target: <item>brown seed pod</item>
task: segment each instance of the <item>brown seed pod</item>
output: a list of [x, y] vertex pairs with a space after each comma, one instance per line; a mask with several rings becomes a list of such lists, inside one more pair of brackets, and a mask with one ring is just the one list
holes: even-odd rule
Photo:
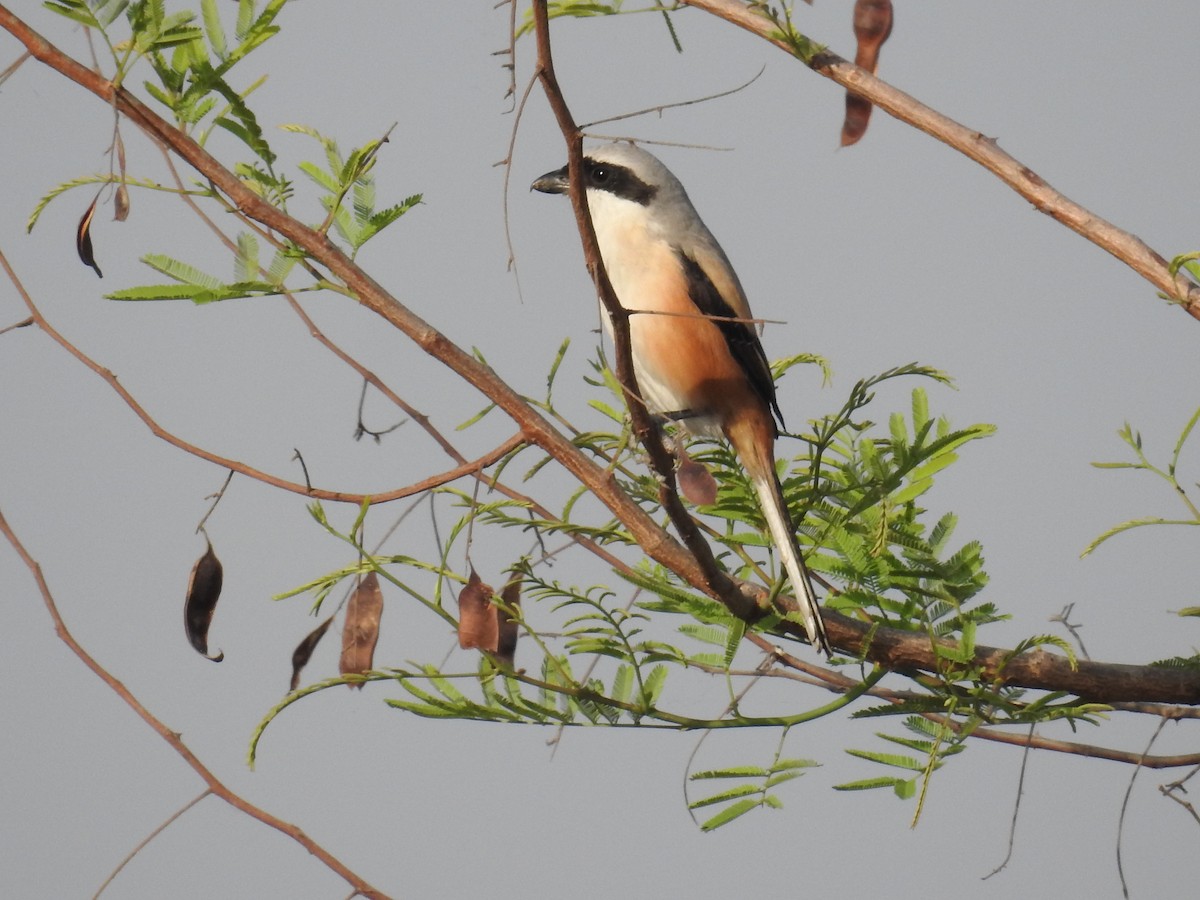
[[313, 652], [320, 641], [328, 630], [333, 620], [332, 615], [306, 636], [296, 647], [292, 656], [292, 664], [293, 670], [289, 690], [294, 691], [298, 688], [301, 672], [311, 658]]
[[185, 604], [185, 628], [188, 639], [196, 651], [215, 662], [220, 662], [224, 655], [220, 651], [214, 657], [208, 654], [207, 634], [223, 584], [223, 568], [206, 536], [207, 549], [194, 565], [190, 575]]
[[114, 221], [123, 222], [127, 220], [130, 210], [130, 197], [128, 189], [125, 184], [120, 184], [115, 192], [114, 201]]
[[[364, 577], [352, 595], [347, 607], [342, 636], [342, 650], [338, 668], [341, 674], [364, 674], [372, 668], [374, 651], [378, 640], [383, 603], [383, 599], [376, 572], [373, 571]], [[348, 685], [361, 689], [362, 683]]]
[[689, 502], [696, 506], [714, 505], [717, 501], [718, 487], [716, 480], [709, 470], [702, 464], [694, 460], [681, 449], [677, 449], [678, 463], [676, 477], [680, 492]]
[[460, 593], [458, 598], [459, 610], [458, 640], [461, 648], [466, 649], [474, 648], [491, 652], [496, 652], [498, 637], [498, 611], [492, 602], [494, 591], [490, 586], [483, 583], [472, 567], [467, 584]]
[[516, 615], [520, 605], [521, 583], [515, 576], [502, 588], [501, 599], [504, 605], [512, 611], [511, 613], [497, 608], [497, 643], [495, 653], [497, 660], [510, 668], [514, 665], [515, 653], [519, 630], [518, 620]]
[[77, 252], [82, 262], [86, 265], [94, 269], [99, 277], [103, 277], [102, 273], [94, 258], [93, 247], [90, 232], [91, 226], [96, 209], [99, 193], [86, 209], [77, 226], [76, 240]]
[[[880, 48], [890, 35], [893, 24], [893, 8], [891, 0], [856, 0], [853, 16], [854, 29], [857, 41], [855, 64], [873, 74], [878, 70]], [[869, 123], [872, 106], [869, 101], [854, 93], [846, 92], [846, 112], [842, 130], [841, 145], [848, 146], [857, 142], [864, 135]]]

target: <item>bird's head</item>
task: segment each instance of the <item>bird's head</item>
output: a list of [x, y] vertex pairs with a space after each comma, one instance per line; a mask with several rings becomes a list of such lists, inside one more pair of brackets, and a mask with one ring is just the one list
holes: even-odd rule
[[[661, 227], [669, 229], [674, 219], [690, 220], [696, 217], [682, 185], [664, 164], [647, 151], [628, 143], [612, 143], [587, 151], [584, 156], [582, 172], [592, 218], [598, 230], [602, 229], [609, 218], [625, 219], [631, 216], [656, 222]], [[535, 179], [530, 188], [545, 193], [566, 194], [569, 188], [568, 168], [565, 166]]]

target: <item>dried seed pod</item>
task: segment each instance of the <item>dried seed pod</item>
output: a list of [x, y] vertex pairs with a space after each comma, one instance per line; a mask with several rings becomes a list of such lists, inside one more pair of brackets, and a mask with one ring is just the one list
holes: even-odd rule
[[458, 598], [459, 610], [458, 640], [461, 648], [466, 649], [474, 648], [491, 652], [496, 652], [498, 637], [498, 611], [492, 602], [494, 591], [490, 586], [483, 583], [472, 567], [467, 584], [460, 593]]
[[[853, 21], [857, 44], [855, 64], [873, 74], [878, 70], [880, 48], [890, 35], [893, 24], [893, 8], [891, 0], [856, 0], [853, 17]], [[872, 106], [865, 98], [851, 92], [846, 93], [846, 109], [841, 138], [841, 146], [849, 146], [861, 139], [869, 123]]]
[[185, 604], [185, 628], [188, 639], [196, 651], [215, 662], [223, 660], [223, 652], [218, 652], [214, 657], [208, 654], [207, 634], [223, 584], [223, 568], [206, 536], [207, 549], [194, 565], [190, 575]]
[[872, 104], [861, 96], [848, 91], [845, 100], [845, 112], [841, 137], [841, 147], [849, 146], [858, 142], [866, 132], [868, 126], [872, 108]]
[[127, 220], [130, 210], [130, 197], [128, 189], [126, 185], [122, 183], [118, 187], [115, 193], [114, 200], [114, 221], [123, 222]]
[[293, 653], [292, 658], [293, 671], [289, 690], [295, 691], [299, 684], [301, 672], [309, 661], [316, 647], [329, 628], [333, 620], [332, 615], [312, 631], [298, 644]]
[[879, 50], [890, 35], [893, 25], [893, 6], [890, 0], [856, 0], [853, 18], [854, 30], [857, 41], [857, 50], [855, 64], [873, 73], [877, 72]]
[[681, 493], [689, 502], [696, 506], [713, 505], [717, 502], [718, 487], [716, 479], [704, 465], [692, 459], [681, 447], [677, 449], [678, 466], [676, 474], [677, 482]]
[[103, 277], [102, 273], [94, 258], [93, 247], [90, 232], [91, 226], [100, 194], [97, 194], [79, 221], [77, 228], [76, 239], [77, 253], [84, 264], [94, 269], [99, 277]]
[[519, 630], [518, 620], [516, 614], [520, 605], [521, 583], [518, 578], [514, 577], [502, 589], [501, 600], [511, 613], [497, 607], [497, 641], [495, 655], [498, 661], [511, 668], [514, 664], [515, 654]]
[[[341, 674], [364, 674], [372, 668], [374, 651], [378, 640], [383, 603], [383, 599], [376, 572], [371, 572], [362, 579], [348, 603], [342, 637], [342, 650], [338, 668]], [[362, 683], [348, 685], [362, 689]]]

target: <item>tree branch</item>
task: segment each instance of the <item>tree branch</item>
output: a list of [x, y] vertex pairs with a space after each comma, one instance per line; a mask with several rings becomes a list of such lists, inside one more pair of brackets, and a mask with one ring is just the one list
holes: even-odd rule
[[[1059, 193], [1030, 168], [999, 148], [997, 140], [956, 122], [832, 52], [822, 50], [803, 62], [816, 72], [864, 98], [887, 113], [942, 142], [984, 167], [1034, 206], [1120, 260], [1193, 317], [1200, 320], [1200, 287], [1181, 274], [1171, 275], [1168, 261], [1136, 236], [1125, 231]], [[773, 22], [741, 0], [681, 0], [683, 4], [700, 9], [763, 38], [791, 55], [797, 55], [794, 46], [786, 40]]]

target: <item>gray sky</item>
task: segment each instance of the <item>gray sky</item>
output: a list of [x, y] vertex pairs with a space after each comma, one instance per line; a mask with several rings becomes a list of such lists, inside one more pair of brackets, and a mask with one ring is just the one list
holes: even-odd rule
[[[286, 689], [291, 648], [313, 625], [305, 599], [270, 599], [352, 559], [305, 514], [304, 500], [237, 478], [208, 527], [227, 574], [210, 641], [227, 655], [218, 667], [191, 652], [179, 627], [185, 582], [204, 541], [191, 533], [225, 472], [155, 440], [107, 386], [37, 332], [0, 334], [0, 509], [39, 561], [73, 634], [236, 791], [302, 828], [380, 888], [400, 897], [681, 895], [1120, 896], [1113, 852], [1128, 766], [1041, 754], [1031, 757], [1013, 861], [1002, 875], [980, 881], [1004, 857], [1021, 756], [1010, 749], [974, 744], [934, 778], [921, 826], [908, 829], [913, 807], [887, 794], [835, 794], [830, 785], [881, 773], [842, 748], [881, 749], [880, 723], [821, 722], [792, 734], [790, 752], [824, 764], [782, 790], [786, 806], [703, 836], [688, 818], [680, 788], [696, 735], [573, 729], [552, 757], [545, 730], [425, 721], [386, 708], [392, 685], [325, 692], [293, 707], [266, 732], [256, 772], [243, 763], [251, 729]], [[980, 636], [996, 645], [1058, 628], [1046, 620], [1071, 601], [1093, 658], [1130, 663], [1194, 652], [1197, 626], [1168, 612], [1198, 602], [1190, 529], [1137, 530], [1081, 561], [1079, 551], [1106, 527], [1135, 516], [1182, 514], [1167, 489], [1146, 475], [1095, 470], [1091, 461], [1127, 458], [1115, 431], [1129, 420], [1162, 463], [1197, 403], [1197, 325], [1122, 265], [1036, 211], [991, 176], [933, 140], [877, 113], [861, 146], [837, 151], [843, 93], [772, 48], [701, 13], [674, 16], [685, 53], [676, 54], [658, 14], [554, 24], [559, 79], [580, 122], [723, 91], [767, 70], [738, 96], [603, 127], [606, 133], [732, 149], [659, 149], [732, 259], [758, 316], [785, 321], [763, 337], [770, 357], [808, 350], [830, 358], [836, 382], [823, 390], [814, 371], [793, 370], [779, 388], [784, 414], [797, 423], [835, 408], [857, 378], [915, 359], [951, 372], [958, 390], [928, 385], [934, 413], [1000, 427], [995, 438], [969, 446], [927, 500], [961, 516], [956, 539], [984, 542], [991, 599], [1014, 617]], [[534, 91], [518, 131], [508, 212], [521, 286], [506, 269], [501, 161], [513, 124], [501, 62], [508, 13], [482, 5], [359, 3], [297, 4], [282, 16], [283, 33], [237, 71], [239, 86], [270, 72], [254, 99], [264, 126], [302, 122], [355, 147], [399, 123], [376, 168], [380, 203], [423, 191], [426, 202], [363, 252], [359, 261], [400, 299], [525, 392], [540, 397], [547, 367], [565, 336], [574, 342], [556, 393], [563, 410], [586, 422], [594, 304], [566, 204], [525, 190], [533, 177], [564, 162], [564, 148], [540, 92]], [[163, 251], [227, 277], [230, 261], [172, 198], [135, 192], [129, 223], [98, 213], [94, 236], [103, 282], [74, 258], [73, 226], [92, 194], [82, 188], [53, 203], [31, 237], [23, 223], [39, 197], [57, 183], [103, 168], [111, 121], [104, 105], [31, 62], [0, 89], [5, 185], [0, 245], [51, 322], [117, 375], [163, 426], [210, 449], [298, 481], [297, 446], [318, 485], [382, 491], [450, 466], [411, 424], [379, 444], [352, 441], [359, 380], [313, 341], [281, 300], [127, 305], [100, 300], [101, 293], [157, 279], [137, 257]], [[990, 137], [1063, 192], [1169, 256], [1198, 247], [1194, 216], [1197, 72], [1191, 4], [930, 2], [900, 5], [880, 76]], [[1, 549], [0, 882], [8, 896], [88, 897], [133, 845], [202, 789], [192, 772], [58, 642], [26, 569]], [[106, 898], [343, 897], [348, 889], [294, 844], [209, 798], [146, 848], [105, 893]], [[317, 322], [474, 456], [512, 432], [499, 418], [469, 432], [452, 430], [485, 404], [378, 319], [335, 296], [304, 300]], [[1141, 772], [1125, 818], [1124, 863], [1134, 897], [1191, 896], [1197, 826], [1155, 789], [1175, 774]], [[454, 644], [446, 628], [389, 589], [377, 663], [440, 662]], [[699, 750], [698, 768], [769, 761], [775, 734], [714, 735]], [[797, 10], [798, 27], [845, 55], [853, 52], [848, 1]], [[1142, 720], [1081, 729], [1078, 739], [1141, 750], [1156, 724]], [[486, 579], [528, 549], [524, 536], [504, 533], [473, 552]], [[82, 35], [37, 5], [19, 11], [64, 49], [86, 59]], [[159, 152], [126, 126], [130, 173], [165, 180]], [[386, 548], [416, 553], [429, 543], [429, 511], [422, 507]], [[716, 681], [679, 687], [698, 710], [720, 712], [725, 689]], [[275, 134], [285, 165], [320, 156], [309, 138]], [[327, 638], [305, 674], [313, 681], [336, 672], [336, 640]], [[912, 381], [880, 392], [875, 418], [906, 407]], [[1156, 752], [1194, 751], [1185, 723], [1165, 729]], [[0, 285], [0, 328], [26, 315], [14, 289]], [[294, 210], [313, 222], [321, 213], [301, 175]], [[605, 573], [566, 564], [548, 574], [585, 585]], [[517, 52], [518, 92], [531, 73], [532, 43]], [[1192, 446], [1181, 464], [1184, 482], [1196, 482], [1200, 459]], [[377, 537], [402, 510], [393, 505], [369, 521]], [[390, 425], [396, 415], [375, 397], [370, 422]], [[0, 67], [20, 51], [0, 37]], [[356, 511], [328, 507], [343, 529]]]

